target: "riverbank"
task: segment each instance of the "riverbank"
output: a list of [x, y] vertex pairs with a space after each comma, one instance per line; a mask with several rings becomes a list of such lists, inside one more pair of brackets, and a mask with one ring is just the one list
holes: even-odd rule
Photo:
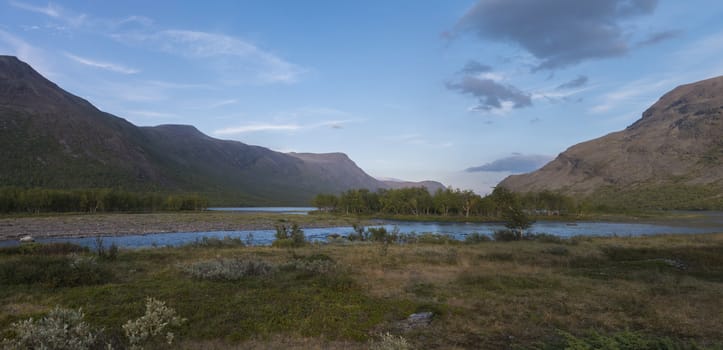
[[297, 223], [303, 228], [319, 228], [341, 226], [348, 226], [360, 220], [358, 219], [321, 214], [311, 216], [287, 214], [210, 211], [196, 212], [125, 213], [73, 214], [8, 216], [0, 217], [0, 240], [15, 240], [27, 235], [40, 239], [45, 238], [141, 235], [152, 233], [263, 230], [274, 229], [275, 225], [291, 222]]
[[[142, 315], [146, 297], [162, 300], [187, 321], [173, 330], [175, 337], [173, 348], [186, 349], [286, 348], [297, 349], [367, 349], [386, 332], [404, 339], [417, 349], [528, 349], [599, 348], [601, 343], [615, 349], [635, 344], [636, 348], [683, 348], [716, 349], [723, 345], [723, 336], [719, 331], [723, 318], [723, 233], [700, 235], [663, 235], [648, 237], [586, 237], [555, 243], [529, 241], [499, 242], [388, 245], [368, 242], [303, 246], [299, 248], [245, 247], [236, 242], [191, 245], [183, 247], [119, 251], [112, 257], [98, 258], [91, 252], [69, 252], [71, 247], [45, 248], [5, 248], [0, 250], [0, 336], [11, 337], [10, 324], [31, 317], [38, 319], [56, 306], [82, 310], [100, 341], [113, 343], [115, 349], [127, 346], [121, 325]], [[411, 314], [432, 316], [419, 322], [410, 321]], [[159, 343], [147, 348], [170, 348]], [[220, 269], [197, 268], [219, 265]], [[255, 269], [238, 270], [247, 265]]]

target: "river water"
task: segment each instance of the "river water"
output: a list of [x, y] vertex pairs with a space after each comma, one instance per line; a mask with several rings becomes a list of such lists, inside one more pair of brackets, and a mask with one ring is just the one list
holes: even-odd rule
[[[723, 232], [723, 212], [703, 212], [673, 220], [668, 219], [645, 223], [588, 221], [578, 222], [538, 221], [529, 231], [535, 233], [546, 233], [562, 237], [583, 236], [632, 236], [666, 234], [687, 234]], [[221, 239], [225, 237], [238, 238], [256, 245], [270, 245], [274, 238], [275, 230], [249, 230], [247, 231], [227, 231], [164, 233], [113, 237], [103, 237], [104, 245], [114, 244], [124, 248], [134, 248], [176, 246], [188, 244], [200, 240], [204, 237]], [[444, 234], [462, 240], [469, 234], [476, 233], [491, 235], [495, 230], [505, 229], [502, 223], [452, 223], [379, 220], [379, 224], [373, 227], [384, 227], [388, 230], [398, 229], [402, 233], [427, 233]], [[311, 241], [326, 241], [328, 235], [333, 234], [344, 236], [354, 232], [351, 226], [339, 227], [304, 229], [305, 234]], [[39, 239], [38, 242], [70, 242], [93, 248], [96, 244], [96, 237], [87, 238], [57, 238]], [[264, 212], [277, 212], [305, 214], [312, 208], [270, 208]], [[264, 211], [263, 208], [233, 208], [224, 210], [239, 211]], [[0, 246], [18, 245], [15, 241], [0, 242]]]

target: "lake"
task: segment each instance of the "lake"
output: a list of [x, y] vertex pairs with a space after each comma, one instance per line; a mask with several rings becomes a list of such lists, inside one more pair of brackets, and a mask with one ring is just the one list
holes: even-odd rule
[[[694, 216], [673, 220], [663, 220], [657, 223], [638, 223], [590, 221], [576, 222], [539, 221], [532, 226], [530, 231], [536, 233], [545, 233], [563, 237], [582, 236], [632, 236], [666, 234], [690, 234], [723, 232], [723, 212], [709, 212], [707, 213], [698, 213]], [[159, 246], [178, 246], [192, 243], [204, 237], [217, 238], [232, 237], [248, 241], [255, 245], [270, 245], [274, 238], [275, 230], [251, 230], [247, 231], [226, 231], [165, 233], [111, 237], [103, 237], [105, 245], [115, 244], [125, 248], [139, 248]], [[370, 227], [384, 227], [388, 230], [398, 229], [401, 233], [433, 233], [449, 235], [462, 241], [468, 234], [477, 233], [491, 235], [494, 231], [505, 228], [501, 223], [457, 223], [419, 222], [380, 220], [380, 225]], [[351, 226], [339, 227], [304, 229], [305, 235], [312, 241], [326, 241], [328, 235], [335, 234], [346, 236], [354, 231]], [[93, 236], [88, 238], [58, 238], [38, 239], [38, 242], [70, 242], [93, 248], [97, 242]], [[0, 246], [18, 245], [17, 241], [2, 241]], [[289, 212], [289, 208], [267, 208], [279, 212]], [[304, 213], [304, 211], [291, 208], [293, 212]], [[233, 208], [237, 211], [251, 211], [240, 208]]]

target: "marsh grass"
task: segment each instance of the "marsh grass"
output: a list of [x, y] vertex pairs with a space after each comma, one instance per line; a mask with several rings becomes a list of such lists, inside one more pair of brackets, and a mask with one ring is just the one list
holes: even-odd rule
[[[440, 239], [424, 243], [387, 244], [380, 254], [383, 243], [308, 245], [294, 249], [232, 245], [204, 245], [119, 252], [115, 261], [96, 260], [96, 267], [110, 273], [99, 279], [79, 279], [93, 283], [47, 283], [71, 270], [66, 263], [76, 256], [91, 256], [85, 253], [47, 255], [35, 251], [10, 253], [0, 249], [0, 276], [4, 277], [0, 297], [0, 330], [21, 319], [42, 316], [56, 305], [85, 311], [87, 323], [107, 330], [104, 337], [121, 339], [120, 325], [144, 312], [143, 300], [148, 296], [162, 300], [188, 320], [177, 331], [179, 348], [367, 348], [380, 333], [401, 336], [414, 348], [435, 349], [462, 348], [514, 348], [518, 349], [595, 348], [596, 344], [652, 344], [650, 348], [692, 349], [719, 348], [723, 342], [720, 326], [723, 320], [723, 234], [623, 238], [589, 238], [560, 242], [545, 239], [508, 242], [453, 243]], [[180, 267], [208, 261], [261, 261], [274, 267], [271, 273], [234, 279], [195, 279]], [[400, 331], [396, 325], [413, 312], [432, 311], [436, 315], [428, 327]], [[665, 347], [655, 347], [659, 338]]]

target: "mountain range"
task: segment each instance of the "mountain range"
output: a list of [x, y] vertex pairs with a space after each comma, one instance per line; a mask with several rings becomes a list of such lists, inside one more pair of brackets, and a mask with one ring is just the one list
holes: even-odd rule
[[517, 192], [550, 190], [581, 197], [594, 198], [598, 201], [620, 206], [673, 208], [687, 209], [706, 208], [711, 202], [723, 206], [723, 76], [677, 87], [667, 93], [643, 113], [642, 117], [624, 130], [572, 146], [540, 169], [527, 174], [509, 176], [498, 185]]
[[[309, 153], [279, 153], [263, 147], [213, 138], [188, 125], [163, 125], [151, 127], [138, 127], [121, 118], [99, 110], [86, 100], [67, 92], [35, 71], [32, 67], [12, 56], [0, 56], [0, 174], [0, 186], [37, 187], [62, 189], [111, 187], [134, 191], [189, 192], [204, 194], [216, 205], [306, 205], [317, 193], [336, 193], [353, 188], [380, 189], [397, 187], [369, 176], [344, 153], [313, 154]], [[406, 183], [402, 186], [444, 186], [436, 182]]]

